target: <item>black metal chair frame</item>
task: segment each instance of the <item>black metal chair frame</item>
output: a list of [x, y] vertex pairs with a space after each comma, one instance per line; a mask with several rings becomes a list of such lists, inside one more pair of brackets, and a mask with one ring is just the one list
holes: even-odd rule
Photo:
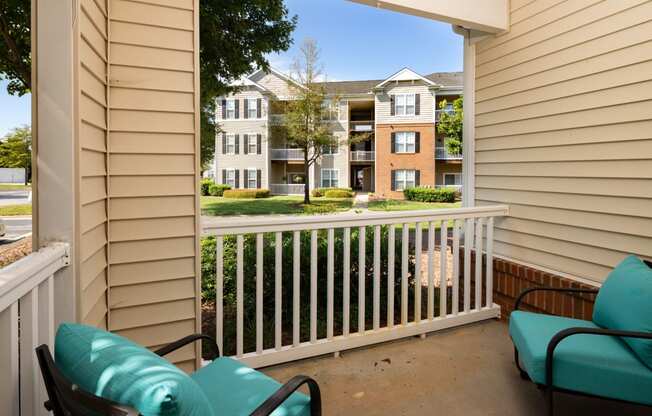
[[[36, 353], [49, 399], [44, 404], [45, 408], [56, 416], [86, 416], [90, 414], [106, 416], [139, 416], [138, 411], [92, 394], [83, 390], [68, 380], [59, 370], [54, 362], [48, 346], [44, 344], [36, 348]], [[251, 413], [251, 416], [268, 416], [304, 384], [309, 388], [310, 400], [310, 416], [321, 416], [321, 395], [319, 387], [316, 381], [309, 377], [300, 375], [294, 377], [282, 386]], [[199, 340], [207, 342], [215, 356], [219, 358], [219, 349], [215, 340], [208, 336], [200, 334], [187, 336], [155, 351], [160, 356], [164, 356], [184, 346]]]
[[[623, 403], [641, 404], [633, 402], [555, 387], [553, 384], [553, 363], [555, 348], [565, 339], [571, 336], [580, 334], [604, 336], [611, 336], [648, 339], [652, 340], [652, 333], [628, 331], [614, 330], [599, 328], [571, 327], [560, 331], [551, 338], [547, 347], [545, 368], [546, 376], [546, 383], [537, 385], [544, 390], [546, 400], [547, 414], [550, 416], [554, 416], [554, 411], [553, 392], [558, 392], [596, 398], [600, 398]], [[514, 305], [514, 311], [517, 311], [527, 295], [533, 292], [540, 291], [556, 292], [597, 294], [599, 289], [591, 289], [558, 288], [544, 287], [536, 287], [527, 289], [520, 294], [517, 298]], [[526, 380], [530, 380], [529, 374], [521, 368], [519, 360], [519, 353], [514, 343], [514, 357], [516, 366], [522, 378]], [[646, 261], [647, 266], [652, 267], [651, 263]], [[650, 405], [645, 405], [652, 408]]]

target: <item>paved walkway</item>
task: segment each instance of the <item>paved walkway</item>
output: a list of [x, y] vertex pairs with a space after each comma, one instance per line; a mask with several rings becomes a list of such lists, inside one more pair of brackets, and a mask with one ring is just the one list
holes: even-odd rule
[[354, 199], [352, 207], [353, 210], [364, 210], [364, 211], [368, 210], [369, 196], [367, 193], [356, 193]]

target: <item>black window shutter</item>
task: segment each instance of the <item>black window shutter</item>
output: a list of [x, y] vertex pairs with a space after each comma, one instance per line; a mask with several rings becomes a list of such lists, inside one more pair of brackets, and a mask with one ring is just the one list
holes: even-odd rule
[[420, 170], [416, 170], [415, 173], [415, 186], [420, 186]]
[[221, 135], [222, 141], [222, 153], [225, 154], [227, 153], [227, 146], [226, 137], [226, 133], [222, 133]]
[[240, 174], [239, 176], [239, 171], [237, 168], [235, 171], [235, 188], [239, 188], [239, 180]]
[[250, 135], [245, 134], [243, 139], [244, 141], [244, 152], [243, 152], [245, 155], [248, 154], [249, 136]]
[[262, 154], [261, 144], [262, 140], [262, 136], [261, 134], [257, 134], [257, 154]]
[[248, 99], [244, 99], [244, 118], [247, 119], [248, 119], [248, 111], [249, 101]]
[[258, 98], [257, 101], [257, 118], [261, 118], [262, 116], [262, 99]]
[[394, 116], [395, 114], [395, 97], [394, 95], [390, 95], [390, 115]]
[[226, 99], [223, 99], [222, 102], [221, 107], [222, 105], [222, 119], [226, 119], [226, 103], [227, 103]]
[[239, 154], [239, 136], [237, 133], [235, 136], [235, 154]]
[[420, 153], [420, 132], [415, 132], [415, 153]]
[[397, 133], [393, 132], [391, 134], [391, 153], [395, 153], [396, 151], [396, 134]]
[[227, 180], [227, 171], [228, 170], [224, 169], [222, 171], [222, 183], [225, 184], [226, 184]]
[[243, 169], [243, 179], [244, 177], [243, 184], [243, 188], [247, 189], [248, 187], [248, 177], [249, 173], [248, 169]]
[[239, 112], [240, 108], [239, 101], [237, 98], [235, 101], [235, 119], [238, 119], [239, 117]]
[[259, 168], [257, 171], [257, 179], [256, 177], [257, 183], [257, 188], [262, 188], [261, 183], [262, 172]]
[[396, 190], [396, 172], [397, 171], [393, 170], [391, 172], [391, 190], [394, 191]]
[[420, 94], [415, 94], [415, 115], [420, 115]]

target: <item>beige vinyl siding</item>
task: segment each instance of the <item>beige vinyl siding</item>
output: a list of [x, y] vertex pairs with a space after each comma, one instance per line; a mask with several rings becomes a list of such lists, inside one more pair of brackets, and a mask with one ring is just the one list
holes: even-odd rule
[[272, 72], [266, 73], [261, 71], [253, 76], [251, 80], [262, 86], [274, 94], [278, 99], [287, 99], [296, 94], [296, 88], [295, 84], [288, 82], [288, 80]]
[[[384, 92], [375, 94], [375, 120], [376, 124], [424, 123], [434, 123], [434, 109], [435, 93], [429, 89], [429, 87], [421, 82], [414, 84], [411, 82], [400, 82], [399, 84], [386, 87]], [[420, 94], [420, 114], [409, 116], [391, 116], [391, 105], [390, 96], [397, 94]]]
[[80, 146], [79, 165], [81, 186], [79, 219], [80, 223], [79, 277], [80, 297], [80, 316], [81, 322], [107, 329], [107, 234], [108, 230], [107, 217], [107, 89], [106, 80], [108, 55], [107, 50], [107, 20], [105, 0], [83, 0], [80, 2], [79, 31], [80, 37], [78, 42], [79, 58], [78, 80], [79, 84], [79, 136]]
[[610, 269], [629, 253], [652, 259], [652, 98], [652, 2], [640, 0], [607, 1], [589, 0], [540, 0], [535, 2], [512, 1], [511, 31], [477, 43], [476, 55], [476, 204], [481, 205], [503, 203], [510, 204], [510, 217], [496, 223], [495, 253], [595, 282], [603, 281]]
[[[198, 92], [196, 78], [196, 1], [188, 0], [182, 2], [163, 0], [150, 1], [110, 0], [110, 66], [109, 123], [108, 238], [110, 249], [108, 253], [109, 329], [152, 348], [197, 331], [199, 305], [197, 275], [198, 268], [197, 225], [197, 126], [196, 99]], [[194, 368], [196, 348], [191, 347], [168, 358], [186, 369]]]

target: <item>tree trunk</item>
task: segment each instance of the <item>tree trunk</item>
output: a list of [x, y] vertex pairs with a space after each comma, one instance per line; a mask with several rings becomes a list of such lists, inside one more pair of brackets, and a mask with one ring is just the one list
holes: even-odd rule
[[310, 204], [310, 189], [309, 191], [310, 185], [309, 171], [308, 156], [308, 149], [304, 149], [304, 178], [305, 176], [304, 183], [304, 204]]

